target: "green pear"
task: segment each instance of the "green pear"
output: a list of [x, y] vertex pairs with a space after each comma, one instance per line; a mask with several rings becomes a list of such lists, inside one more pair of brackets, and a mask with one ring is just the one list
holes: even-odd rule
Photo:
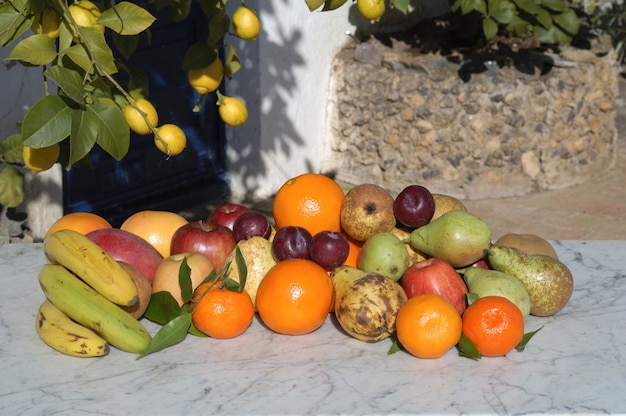
[[573, 277], [568, 267], [560, 261], [549, 256], [538, 254], [529, 254], [515, 248], [511, 247], [493, 245], [488, 251], [488, 259], [491, 266], [496, 270], [507, 273], [516, 278], [525, 286], [530, 298], [530, 314], [536, 316], [550, 316], [555, 314], [565, 307], [573, 293]]
[[481, 297], [490, 296], [501, 296], [506, 298], [518, 306], [524, 317], [528, 316], [530, 312], [530, 298], [528, 292], [523, 284], [516, 278], [506, 273], [495, 270], [489, 270], [478, 267], [469, 267], [464, 272], [464, 279], [468, 287], [468, 291]]
[[409, 266], [410, 262], [409, 254], [403, 242], [395, 235], [391, 233], [377, 233], [366, 240], [360, 250], [357, 262], [358, 268], [366, 272], [377, 273], [388, 277], [396, 281], [400, 279]]
[[414, 248], [433, 257], [437, 257], [446, 260], [455, 268], [460, 268], [473, 264], [484, 256], [491, 243], [491, 230], [479, 217], [467, 211], [459, 210], [454, 210], [445, 213], [433, 221], [412, 231], [410, 237], [410, 244]]

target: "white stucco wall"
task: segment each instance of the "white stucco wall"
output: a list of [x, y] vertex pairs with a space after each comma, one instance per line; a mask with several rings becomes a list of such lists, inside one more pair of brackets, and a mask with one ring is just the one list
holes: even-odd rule
[[326, 128], [326, 110], [327, 94], [330, 77], [330, 62], [337, 49], [346, 39], [346, 31], [352, 29], [347, 17], [348, 7], [330, 13], [310, 12], [303, 0], [262, 2], [248, 0], [245, 4], [258, 10], [263, 26], [262, 34], [255, 43], [239, 41], [235, 43], [242, 59], [244, 68], [227, 85], [227, 93], [242, 97], [250, 108], [250, 118], [244, 127], [227, 129], [229, 172], [233, 196], [238, 197], [269, 197], [289, 178], [304, 172], [319, 172], [328, 140]]

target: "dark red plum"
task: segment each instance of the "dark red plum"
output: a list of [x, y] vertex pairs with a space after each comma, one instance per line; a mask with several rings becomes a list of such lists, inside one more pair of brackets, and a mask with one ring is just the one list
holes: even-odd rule
[[349, 254], [350, 248], [347, 238], [341, 233], [328, 231], [321, 231], [313, 236], [309, 245], [309, 253], [312, 260], [327, 270], [331, 270], [345, 262]]
[[312, 237], [309, 231], [302, 227], [296, 226], [286, 226], [278, 229], [272, 242], [272, 253], [276, 261], [280, 261], [292, 258], [296, 258], [309, 259], [309, 245]]
[[250, 239], [251, 237], [258, 236], [268, 239], [270, 237], [272, 229], [268, 218], [263, 214], [257, 211], [249, 210], [240, 215], [233, 224], [233, 234], [237, 242], [244, 240]]
[[398, 194], [394, 201], [393, 207], [396, 218], [399, 222], [405, 226], [413, 229], [418, 228], [429, 223], [433, 216], [435, 211], [435, 201], [430, 191], [425, 187], [418, 185], [409, 185]]

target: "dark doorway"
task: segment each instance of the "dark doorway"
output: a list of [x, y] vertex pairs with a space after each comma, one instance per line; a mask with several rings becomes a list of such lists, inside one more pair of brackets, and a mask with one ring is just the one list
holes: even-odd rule
[[178, 211], [209, 201], [224, 197], [229, 190], [225, 179], [225, 142], [223, 125], [218, 115], [214, 97], [208, 96], [200, 112], [194, 113], [192, 109], [200, 96], [188, 85], [186, 72], [182, 68], [184, 53], [191, 44], [206, 39], [208, 27], [206, 16], [198, 9], [193, 9], [185, 23], [172, 23], [167, 16], [167, 10], [153, 12], [158, 20], [152, 25], [149, 45], [144, 39], [131, 59], [131, 64], [144, 70], [149, 77], [150, 87], [149, 99], [153, 102], [159, 113], [159, 125], [172, 122], [183, 128], [187, 137], [187, 148], [179, 155], [168, 159], [154, 147], [153, 135], [141, 136], [131, 134], [131, 147], [126, 157], [119, 162], [99, 149], [94, 149], [92, 156], [95, 168], [83, 167], [73, 168], [63, 173], [64, 212], [89, 211], [104, 216], [115, 226], [119, 226], [124, 219], [134, 212], [147, 209]]

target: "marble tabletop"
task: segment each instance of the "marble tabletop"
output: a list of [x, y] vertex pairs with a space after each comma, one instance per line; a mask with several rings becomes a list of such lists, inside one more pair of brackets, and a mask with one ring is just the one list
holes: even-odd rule
[[[61, 355], [40, 341], [34, 329], [36, 312], [44, 296], [38, 285], [36, 275], [44, 260], [41, 244], [9, 244], [0, 249], [0, 285], [3, 297], [0, 307], [0, 415], [82, 414], [107, 415], [283, 414], [547, 414], [583, 413], [588, 414], [626, 413], [626, 271], [626, 241], [554, 241], [558, 254], [574, 273], [575, 289], [570, 303], [556, 316], [545, 318], [528, 317], [527, 332], [544, 326], [522, 353], [514, 351], [505, 357], [487, 358], [477, 361], [459, 356], [456, 348], [437, 360], [417, 359], [402, 351], [388, 356], [391, 340], [368, 344], [348, 337], [338, 329], [331, 316], [319, 330], [304, 336], [284, 336], [273, 333], [256, 320], [244, 335], [230, 340], [188, 337], [178, 345], [136, 361], [135, 355], [112, 349], [108, 357], [83, 359]], [[148, 321], [145, 326], [154, 334], [159, 328]]]

